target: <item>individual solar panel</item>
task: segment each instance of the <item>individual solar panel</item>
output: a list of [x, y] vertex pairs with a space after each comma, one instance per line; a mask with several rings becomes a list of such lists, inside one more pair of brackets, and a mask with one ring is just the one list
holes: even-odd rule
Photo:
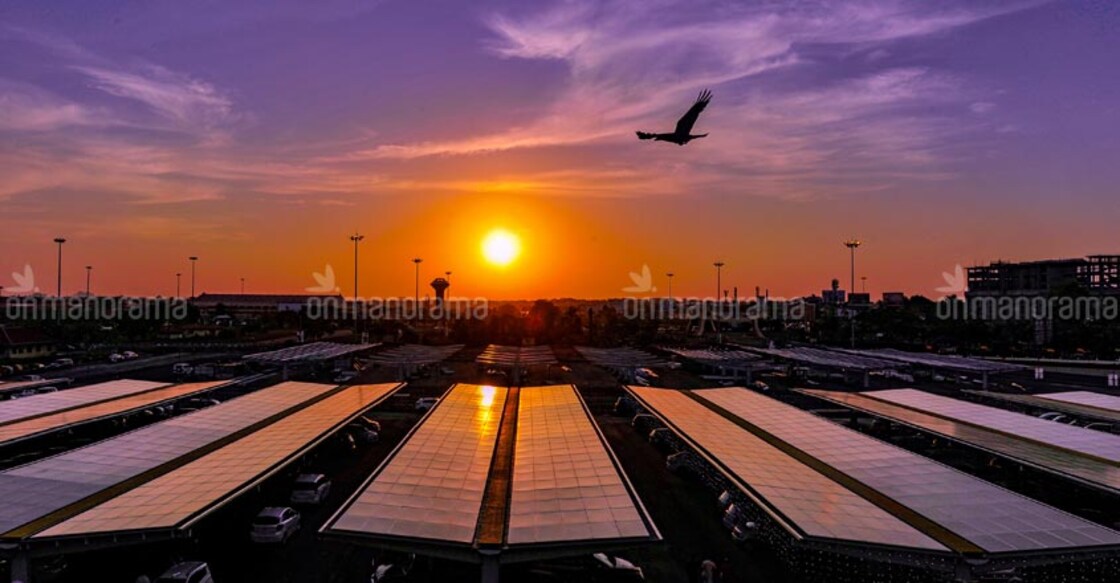
[[860, 394], [806, 389], [799, 389], [800, 392], [856, 409], [1000, 455], [1017, 460], [1022, 463], [1085, 482], [1100, 488], [1120, 493], [1120, 468], [1116, 464], [1095, 458], [1081, 455], [1032, 440], [1020, 439], [987, 428], [959, 422]]
[[900, 405], [953, 420], [1001, 432], [1005, 434], [1113, 462], [1120, 463], [1120, 436], [1049, 421], [1018, 413], [965, 401], [958, 400], [913, 389], [892, 389], [863, 393], [868, 397]]
[[792, 530], [804, 536], [937, 551], [948, 550], [942, 544], [790, 456], [679, 391], [629, 386], [628, 390], [683, 438], [725, 471]]
[[803, 452], [882, 494], [989, 553], [1056, 550], [1065, 548], [1110, 545], [1120, 545], [1120, 534], [915, 454], [836, 424], [770, 398], [738, 387], [694, 391], [700, 398], [716, 405]]
[[425, 420], [374, 475], [372, 479], [328, 525], [328, 530], [353, 532], [365, 534], [469, 543], [473, 540], [490, 469], [507, 389], [469, 385], [456, 385], [431, 412]]
[[1117, 413], [1120, 413], [1120, 397], [1087, 391], [1071, 391], [1067, 392], [1040, 394], [1036, 396], [1040, 398], [1091, 407]]
[[73, 408], [146, 391], [167, 385], [168, 383], [133, 380], [118, 380], [93, 385], [0, 402], [0, 425], [20, 420]]
[[899, 362], [885, 359], [814, 348], [799, 347], [782, 349], [760, 348], [750, 348], [751, 351], [769, 356], [813, 366], [819, 366], [850, 370], [865, 371], [897, 369], [901, 366]]
[[1061, 399], [1049, 399], [1042, 395], [1017, 394], [983, 391], [965, 390], [964, 393], [990, 400], [1001, 401], [1023, 405], [1052, 412], [1058, 412], [1086, 418], [1120, 423], [1120, 411], [1113, 411], [1103, 408]]
[[622, 538], [649, 538], [651, 534], [611, 456], [583, 406], [574, 387], [564, 385], [521, 389], [520, 396], [507, 541], [511, 544]]
[[331, 385], [290, 382], [264, 389], [193, 413], [177, 417], [52, 457], [0, 472], [0, 534], [0, 538], [20, 537], [30, 534], [23, 527], [111, 487], [127, 481], [253, 426], [334, 389]]
[[180, 526], [245, 488], [263, 479], [350, 419], [387, 397], [400, 385], [394, 384], [351, 386], [268, 426], [42, 532], [38, 538], [169, 528]]
[[278, 364], [323, 361], [341, 357], [375, 347], [379, 344], [345, 344], [326, 342], [314, 342], [277, 350], [247, 355], [243, 358], [248, 360]]
[[107, 418], [142, 409], [167, 401], [209, 390], [226, 382], [223, 381], [213, 382], [187, 383], [163, 387], [89, 405], [68, 409], [61, 412], [48, 414], [0, 425], [0, 445], [5, 445], [34, 436], [92, 421]]

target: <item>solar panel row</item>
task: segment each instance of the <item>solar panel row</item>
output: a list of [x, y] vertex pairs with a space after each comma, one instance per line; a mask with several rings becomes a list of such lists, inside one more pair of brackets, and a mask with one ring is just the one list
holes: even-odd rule
[[43, 531], [35, 538], [43, 538], [113, 532], [171, 528], [181, 526], [247, 487], [251, 486], [311, 447], [338, 427], [391, 394], [399, 384], [350, 386], [247, 436]]
[[330, 385], [290, 382], [263, 389], [218, 405], [152, 425], [52, 457], [0, 472], [0, 534], [0, 538], [22, 538], [31, 535], [97, 503], [96, 495], [127, 490], [170, 470], [176, 463], [221, 443], [336, 389]]
[[[515, 447], [503, 455], [512, 455], [512, 475], [508, 501], [494, 500], [508, 505], [508, 512], [493, 514], [508, 517], [505, 543], [509, 546], [626, 539], [649, 539], [657, 535], [572, 386], [529, 387], [513, 393], [500, 388], [457, 384], [415, 431], [373, 475], [370, 482], [327, 523], [322, 531], [337, 536], [422, 539], [432, 543], [467, 545], [478, 540], [481, 505], [494, 467], [501, 466], [494, 457], [499, 429], [515, 432]], [[502, 415], [507, 399], [516, 399], [516, 424], [506, 423]]]
[[1043, 444], [1099, 459], [1114, 464], [1120, 464], [1120, 436], [1044, 420], [1034, 417], [1000, 409], [932, 394], [913, 389], [892, 389], [863, 393], [868, 397], [902, 406], [955, 421], [989, 429], [1022, 439], [1032, 440]]
[[87, 405], [155, 389], [167, 385], [166, 383], [134, 380], [118, 380], [83, 387], [0, 402], [0, 425]]
[[994, 485], [959, 471], [753, 392], [736, 388], [694, 391], [700, 398], [717, 406], [865, 485], [929, 521], [933, 533], [943, 529], [952, 537], [935, 536], [951, 547], [955, 536], [988, 553], [1052, 550], [1061, 548], [1120, 545], [1120, 534]]
[[520, 398], [508, 535], [510, 544], [561, 541], [649, 537], [649, 532], [597, 430], [588, 417], [573, 386], [564, 385], [524, 389]]
[[333, 530], [470, 543], [474, 538], [480, 507], [490, 468], [502, 410], [507, 394], [507, 389], [469, 385], [455, 385], [441, 400], [424, 421], [373, 476], [372, 482], [363, 488], [328, 525]]
[[948, 550], [941, 543], [807, 466], [680, 391], [630, 386], [626, 389], [699, 452], [719, 467], [796, 536], [844, 540], [860, 543], [940, 551]]
[[[61, 429], [142, 409], [212, 389], [225, 383], [221, 382], [203, 382], [201, 383], [189, 383], [167, 386], [132, 394], [122, 397], [98, 402], [88, 405], [69, 408], [57, 413], [50, 413], [15, 421], [0, 425], [0, 445], [5, 445]], [[79, 391], [83, 389], [73, 389], [70, 391]]]
[[1120, 413], [1120, 396], [1109, 395], [1087, 391], [1071, 391], [1038, 395], [1040, 398], [1092, 407], [1115, 413]]
[[1074, 479], [1105, 490], [1120, 493], [1120, 469], [1113, 463], [1091, 456], [1081, 455], [1061, 447], [1057, 447], [1032, 439], [1021, 439], [1007, 433], [990, 429], [981, 425], [959, 422], [941, 415], [936, 415], [867, 396], [863, 394], [803, 389], [800, 392], [881, 417], [1016, 460], [1022, 463]]

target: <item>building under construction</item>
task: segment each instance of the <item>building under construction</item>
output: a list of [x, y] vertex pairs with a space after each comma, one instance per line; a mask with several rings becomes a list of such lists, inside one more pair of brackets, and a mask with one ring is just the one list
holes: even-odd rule
[[1033, 296], [1048, 295], [1060, 289], [1076, 286], [1091, 294], [1120, 295], [1120, 255], [1094, 255], [1084, 258], [1073, 258], [1012, 263], [999, 261], [985, 266], [968, 267], [968, 293], [969, 297], [992, 296]]

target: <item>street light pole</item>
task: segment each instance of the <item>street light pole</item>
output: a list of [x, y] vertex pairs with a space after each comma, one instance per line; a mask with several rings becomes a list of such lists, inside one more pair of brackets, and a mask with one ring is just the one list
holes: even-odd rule
[[354, 243], [354, 287], [353, 296], [355, 303], [358, 299], [359, 292], [358, 281], [358, 243], [364, 239], [364, 236], [356, 232], [354, 235], [350, 236], [350, 240]]
[[669, 271], [666, 275], [668, 282], [668, 298], [671, 304], [673, 298], [672, 291], [672, 284], [674, 273]]
[[855, 320], [855, 315], [851, 300], [850, 294], [854, 293], [855, 269], [855, 250], [862, 245], [862, 241], [856, 238], [852, 238], [844, 242], [844, 245], [850, 249], [850, 282], [848, 302], [848, 307], [850, 318], [850, 342], [851, 348], [855, 348], [856, 341]]
[[850, 249], [850, 286], [849, 288], [850, 292], [854, 292], [855, 288], [854, 282], [855, 280], [855, 270], [854, 266], [855, 262], [855, 250], [862, 245], [862, 241], [854, 238], [844, 241], [844, 245]]
[[86, 278], [86, 298], [90, 297], [91, 289], [91, 274], [93, 267], [89, 265], [85, 266], [87, 275]]
[[419, 268], [420, 264], [423, 260], [420, 258], [415, 258], [411, 261], [413, 261], [415, 265], [415, 301], [417, 306], [419, 306]]
[[721, 270], [725, 263], [721, 261], [718, 261], [713, 263], [717, 270], [717, 292], [715, 297], [718, 303], [722, 293]]
[[195, 288], [196, 280], [196, 263], [199, 258], [196, 256], [190, 256], [189, 259], [191, 262], [191, 299], [195, 299], [196, 286]]
[[245, 278], [241, 276], [240, 281], [240, 291], [241, 295], [245, 295]]
[[65, 238], [59, 237], [52, 240], [58, 245], [57, 260], [57, 278], [56, 297], [62, 297], [61, 293], [62, 275], [62, 247], [66, 240]]
[[176, 291], [175, 296], [177, 299], [181, 297], [181, 279], [182, 273], [177, 271], [176, 276]]

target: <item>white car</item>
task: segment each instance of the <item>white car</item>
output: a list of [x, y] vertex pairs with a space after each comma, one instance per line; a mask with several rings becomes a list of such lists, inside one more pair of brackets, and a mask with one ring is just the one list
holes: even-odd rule
[[110, 363], [116, 363], [125, 360], [125, 357], [121, 354], [117, 353], [113, 353], [108, 356]]
[[433, 397], [422, 397], [417, 400], [414, 407], [416, 411], [427, 411], [431, 409], [439, 402], [439, 398]]
[[331, 488], [331, 482], [324, 474], [301, 474], [296, 478], [290, 498], [290, 501], [294, 504], [321, 504], [327, 497]]
[[284, 543], [300, 529], [300, 514], [291, 507], [266, 507], [253, 519], [250, 535], [251, 541], [255, 543]]
[[179, 563], [173, 566], [157, 579], [155, 583], [214, 583], [208, 564], [204, 562], [191, 561]]
[[120, 354], [127, 360], [136, 359], [140, 356], [138, 353], [131, 351], [125, 351]]

